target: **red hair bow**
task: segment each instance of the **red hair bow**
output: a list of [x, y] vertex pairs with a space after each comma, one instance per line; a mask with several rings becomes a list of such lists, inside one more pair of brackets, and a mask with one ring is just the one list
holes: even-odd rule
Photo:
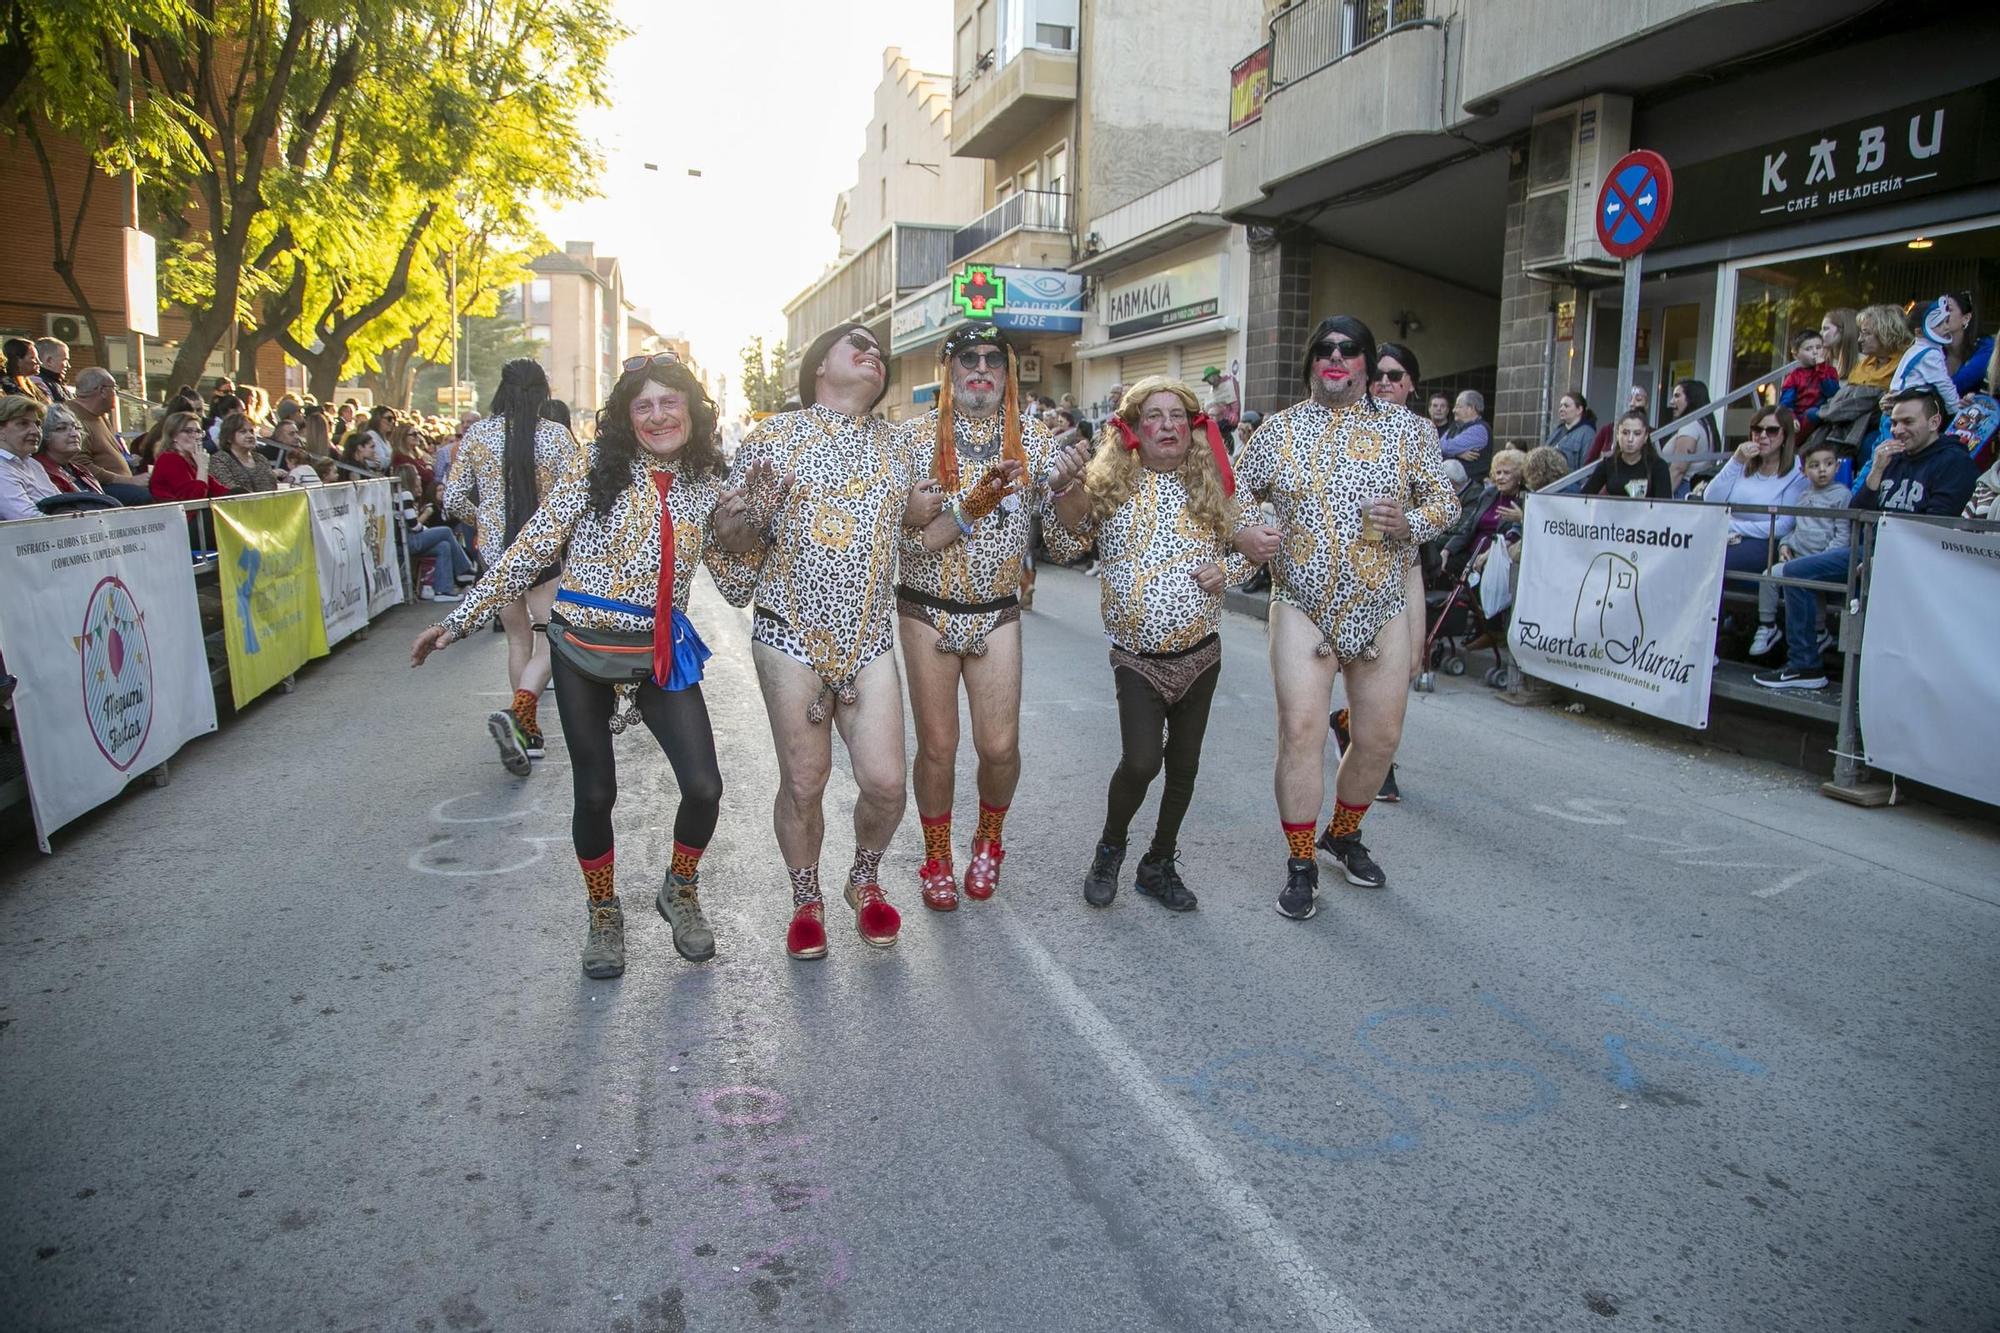
[[[1190, 419], [1191, 428], [1205, 434], [1217, 467], [1225, 494], [1233, 497], [1236, 487], [1233, 471], [1219, 426], [1208, 414], [1198, 412]], [[1109, 420], [1112, 428], [1117, 433], [1124, 449], [1137, 452], [1141, 443], [1138, 434], [1122, 415], [1114, 414]]]

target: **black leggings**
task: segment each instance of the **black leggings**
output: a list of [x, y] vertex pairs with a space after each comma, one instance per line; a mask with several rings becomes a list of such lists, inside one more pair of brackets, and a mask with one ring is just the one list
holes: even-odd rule
[[1122, 665], [1114, 668], [1123, 752], [1110, 783], [1102, 842], [1119, 846], [1125, 845], [1130, 822], [1142, 804], [1150, 784], [1165, 763], [1166, 776], [1157, 825], [1149, 853], [1157, 858], [1173, 854], [1179, 829], [1193, 796], [1202, 743], [1220, 668], [1219, 661], [1197, 678], [1178, 702], [1171, 704], [1139, 673]]
[[[572, 767], [574, 798], [572, 833], [577, 857], [588, 861], [613, 849], [612, 810], [618, 793], [612, 737], [609, 726], [618, 702], [615, 687], [587, 679], [556, 655], [553, 661], [554, 692]], [[668, 692], [649, 681], [638, 686], [637, 701], [641, 716], [667, 757], [681, 794], [674, 826], [674, 840], [692, 848], [706, 848], [718, 821], [722, 785], [709, 717], [699, 684], [677, 692]]]

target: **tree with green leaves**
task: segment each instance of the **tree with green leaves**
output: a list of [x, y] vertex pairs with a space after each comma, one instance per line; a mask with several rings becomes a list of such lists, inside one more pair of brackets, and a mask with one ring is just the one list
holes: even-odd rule
[[774, 413], [783, 410], [790, 395], [786, 380], [786, 346], [781, 340], [767, 357], [762, 337], [755, 337], [741, 352], [742, 372], [741, 389], [749, 409], [754, 412]]

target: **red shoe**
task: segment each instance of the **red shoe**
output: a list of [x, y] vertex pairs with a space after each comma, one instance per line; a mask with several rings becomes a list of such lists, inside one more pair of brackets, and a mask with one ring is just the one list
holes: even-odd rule
[[845, 892], [846, 901], [855, 912], [857, 929], [866, 944], [879, 948], [892, 947], [897, 941], [900, 925], [900, 915], [888, 902], [878, 883], [855, 885], [850, 883]]
[[919, 871], [922, 899], [927, 908], [940, 912], [956, 911], [958, 904], [957, 886], [952, 869], [948, 862], [929, 860], [924, 863]]
[[786, 946], [787, 954], [794, 959], [807, 960], [823, 958], [829, 952], [823, 918], [823, 904], [819, 901], [813, 901], [797, 907], [788, 928]]
[[998, 842], [975, 838], [972, 844], [972, 855], [964, 880], [964, 894], [977, 901], [984, 901], [992, 897], [996, 889], [1000, 865], [1006, 854]]

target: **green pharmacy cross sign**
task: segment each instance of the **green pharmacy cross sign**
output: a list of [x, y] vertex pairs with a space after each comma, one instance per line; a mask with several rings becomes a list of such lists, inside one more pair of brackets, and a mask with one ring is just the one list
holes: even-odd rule
[[995, 274], [991, 265], [971, 265], [953, 277], [951, 302], [966, 316], [973, 319], [988, 319], [1007, 307], [1007, 280]]

